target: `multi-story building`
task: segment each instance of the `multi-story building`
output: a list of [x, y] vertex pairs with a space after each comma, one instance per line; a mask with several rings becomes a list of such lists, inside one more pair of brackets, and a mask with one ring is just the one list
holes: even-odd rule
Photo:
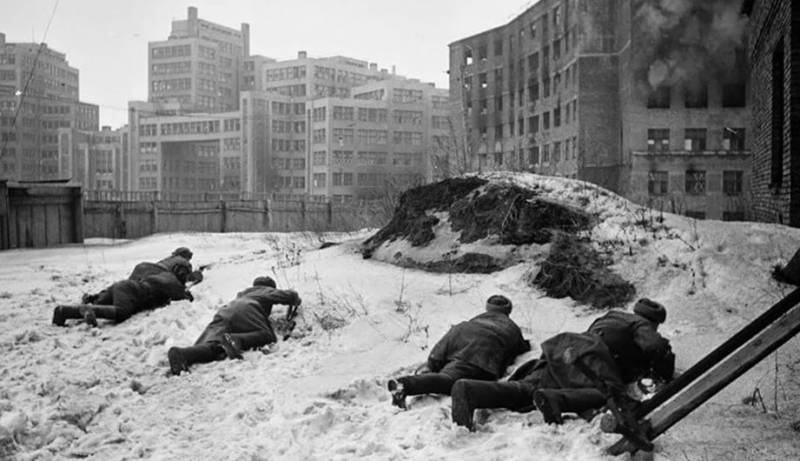
[[[447, 119], [447, 91], [415, 80], [388, 79], [370, 83], [350, 89], [352, 98], [327, 97], [311, 100], [308, 109], [310, 116], [310, 169], [308, 193], [313, 200], [347, 201], [357, 198], [373, 197], [382, 193], [402, 190], [410, 186], [430, 182], [433, 176], [430, 149], [438, 137], [447, 136], [446, 124], [440, 122]], [[294, 160], [275, 156], [273, 160], [280, 174], [284, 173]]]
[[58, 128], [70, 128], [97, 131], [99, 122], [98, 106], [79, 101], [79, 71], [69, 65], [64, 54], [49, 48], [46, 44], [5, 42], [5, 34], [0, 33], [0, 151], [0, 178], [19, 180], [39, 180], [62, 179], [59, 174], [58, 145]]
[[[745, 105], [744, 66], [741, 53], [729, 55], [730, 69], [680, 69], [684, 44], [659, 43], [660, 37], [670, 37], [668, 28], [691, 20], [653, 26], [643, 12], [651, 3], [631, 0], [541, 0], [504, 25], [450, 44], [450, 83], [451, 115], [456, 139], [466, 139], [462, 147], [469, 169], [520, 169], [587, 180], [618, 192], [638, 202], [694, 216], [721, 219], [748, 219], [749, 148], [749, 119]], [[692, 10], [684, 12], [709, 20], [714, 15]]]
[[81, 183], [85, 191], [115, 191], [131, 189], [129, 174], [128, 135], [127, 126], [113, 131], [109, 126], [103, 126], [100, 131], [86, 131], [73, 128], [58, 128], [58, 135], [59, 139], [58, 150], [59, 178], [72, 180]]
[[248, 174], [251, 162], [256, 163], [256, 158], [264, 156], [266, 113], [266, 99], [250, 92], [243, 92], [241, 96], [242, 111], [227, 112], [179, 114], [180, 105], [129, 102], [129, 117], [131, 162], [130, 179], [135, 191], [158, 192], [159, 197], [180, 200], [199, 200], [211, 196], [218, 197], [222, 196], [241, 197], [243, 192], [250, 191], [254, 188], [250, 182], [255, 180], [255, 174]]
[[800, 149], [793, 144], [800, 140], [800, 106], [794, 103], [800, 98], [800, 55], [795, 45], [797, 31], [792, 29], [800, 22], [800, 10], [795, 2], [787, 0], [745, 0], [743, 10], [749, 17], [749, 47], [751, 100], [753, 118], [758, 121], [753, 128], [753, 170], [752, 187], [755, 218], [760, 221], [781, 223], [800, 228]]
[[168, 39], [164, 41], [148, 42], [148, 102], [163, 103], [179, 102], [185, 110], [212, 112], [217, 111], [232, 111], [238, 109], [240, 85], [243, 81], [243, 70], [245, 59], [249, 54], [249, 25], [243, 22], [240, 31], [198, 18], [197, 8], [189, 6], [187, 19], [172, 21], [172, 29]]

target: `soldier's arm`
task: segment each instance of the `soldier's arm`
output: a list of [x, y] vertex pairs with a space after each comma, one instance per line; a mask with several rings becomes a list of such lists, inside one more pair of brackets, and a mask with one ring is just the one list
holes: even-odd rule
[[302, 301], [297, 292], [293, 290], [279, 290], [275, 289], [268, 295], [268, 299], [270, 303], [274, 304], [295, 305], [299, 305]]
[[429, 369], [433, 372], [437, 372], [445, 366], [450, 342], [450, 338], [452, 330], [450, 330], [447, 334], [438, 341], [431, 350], [427, 361]]
[[235, 337], [240, 340], [240, 344], [245, 344], [252, 345], [253, 348], [259, 348], [265, 345], [277, 342], [277, 338], [271, 326], [268, 327], [270, 328], [246, 333], [241, 333], [231, 334]]

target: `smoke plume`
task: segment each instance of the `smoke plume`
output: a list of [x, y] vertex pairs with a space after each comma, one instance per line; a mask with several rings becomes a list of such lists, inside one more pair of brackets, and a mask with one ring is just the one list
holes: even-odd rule
[[641, 77], [653, 88], [664, 84], [671, 85], [680, 84], [689, 85], [712, 77], [721, 80], [741, 80], [746, 72], [742, 58], [744, 50], [744, 37], [746, 18], [740, 14], [742, 0], [634, 0], [635, 16], [634, 34], [641, 38], [634, 64]]

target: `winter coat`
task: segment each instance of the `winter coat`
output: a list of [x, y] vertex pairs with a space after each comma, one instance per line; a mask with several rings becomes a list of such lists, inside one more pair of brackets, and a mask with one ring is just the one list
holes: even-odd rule
[[262, 286], [255, 286], [240, 292], [235, 299], [217, 312], [211, 322], [202, 333], [195, 344], [214, 342], [220, 342], [224, 333], [234, 333], [241, 334], [250, 333], [252, 337], [247, 340], [243, 341], [245, 348], [255, 348], [276, 341], [276, 337], [269, 319], [273, 304], [295, 305], [300, 303], [300, 298], [294, 290], [279, 290], [274, 288]]
[[191, 299], [190, 295], [183, 284], [170, 272], [163, 272], [147, 276], [140, 280], [125, 280], [117, 282], [104, 291], [111, 296], [103, 296], [96, 301], [97, 304], [104, 304], [113, 305], [128, 310], [131, 314], [142, 311], [152, 309], [166, 305], [173, 300]]
[[530, 350], [530, 344], [524, 339], [518, 326], [505, 314], [498, 312], [485, 312], [467, 321], [462, 322], [452, 327], [437, 343], [430, 352], [428, 360], [428, 366], [431, 371], [438, 372], [449, 362], [456, 360], [467, 362], [491, 374], [497, 379], [505, 373], [506, 368], [514, 359], [518, 355]]
[[513, 372], [509, 380], [519, 380], [530, 384], [535, 388], [564, 389], [587, 388], [598, 388], [596, 381], [587, 375], [574, 364], [579, 359], [596, 377], [617, 390], [623, 386], [619, 371], [607, 347], [597, 336], [586, 333], [561, 333], [541, 343], [542, 353], [540, 357], [525, 363]]
[[154, 275], [163, 272], [173, 272], [175, 266], [182, 262], [186, 263], [188, 266], [188, 272], [192, 272], [192, 267], [190, 262], [181, 256], [175, 255], [166, 258], [156, 263], [148, 262], [142, 262], [137, 264], [128, 278], [131, 280], [140, 280], [149, 275]]
[[657, 332], [652, 322], [637, 314], [620, 311], [611, 311], [592, 322], [587, 332], [599, 336], [609, 349], [622, 374], [623, 380], [627, 382], [633, 382], [654, 371], [659, 378], [670, 379], [674, 371], [674, 355], [671, 351], [670, 343]]
[[178, 255], [174, 255], [161, 260], [157, 264], [165, 267], [168, 271], [172, 272], [176, 265], [182, 262], [188, 265], [188, 272], [192, 272], [192, 267], [190, 262], [183, 257]]

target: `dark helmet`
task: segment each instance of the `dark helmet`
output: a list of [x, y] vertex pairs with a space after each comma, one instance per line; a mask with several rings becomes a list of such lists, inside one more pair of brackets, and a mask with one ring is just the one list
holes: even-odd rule
[[512, 308], [512, 302], [506, 297], [502, 295], [494, 295], [489, 297], [486, 303], [486, 311], [503, 313], [507, 315], [511, 314]]
[[657, 324], [665, 323], [666, 318], [666, 310], [663, 305], [647, 298], [642, 298], [634, 305], [633, 312]]
[[189, 248], [185, 247], [179, 247], [173, 251], [172, 256], [180, 256], [187, 260], [187, 261], [192, 259], [193, 254]]
[[253, 286], [264, 286], [269, 287], [276, 288], [276, 283], [271, 277], [267, 276], [262, 276], [255, 278], [252, 283]]

